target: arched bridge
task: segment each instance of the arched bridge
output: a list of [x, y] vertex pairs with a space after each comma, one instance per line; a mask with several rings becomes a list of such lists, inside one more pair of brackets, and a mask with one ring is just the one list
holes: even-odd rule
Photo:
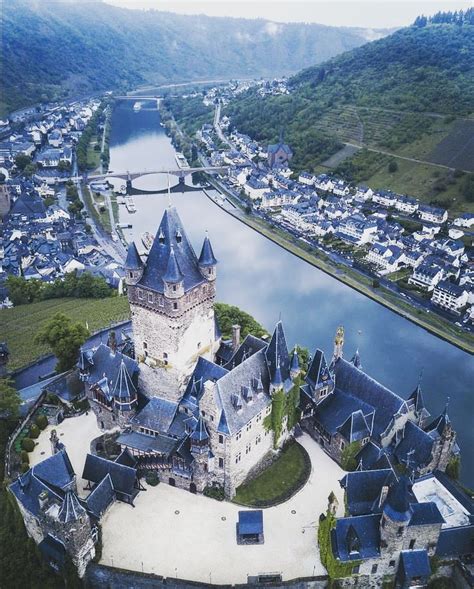
[[95, 174], [86, 176], [88, 181], [96, 181], [105, 180], [108, 178], [118, 178], [131, 181], [142, 176], [157, 174], [161, 174], [172, 175], [184, 180], [184, 177], [195, 172], [206, 172], [210, 173], [214, 172], [219, 173], [225, 172], [230, 166], [206, 166], [204, 167], [189, 167], [173, 169], [166, 169], [133, 171], [109, 172], [105, 174]]

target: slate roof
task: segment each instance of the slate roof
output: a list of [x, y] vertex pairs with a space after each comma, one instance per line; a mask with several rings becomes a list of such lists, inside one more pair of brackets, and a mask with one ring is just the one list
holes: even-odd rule
[[335, 364], [336, 384], [337, 389], [353, 396], [374, 408], [375, 412], [373, 428], [373, 435], [379, 438], [391, 423], [394, 415], [398, 413], [405, 413], [407, 409], [406, 401], [379, 383], [349, 362], [340, 357]]
[[412, 515], [409, 524], [410, 526], [417, 525], [440, 524], [446, 523], [440, 512], [435, 502], [423, 502], [419, 503], [411, 504]]
[[359, 464], [362, 464], [362, 468], [366, 470], [373, 469], [380, 469], [391, 468], [390, 460], [389, 460], [385, 449], [379, 447], [370, 440], [362, 449], [359, 453], [356, 458]]
[[116, 383], [120, 373], [122, 360], [129, 374], [133, 379], [135, 374], [138, 373], [138, 365], [136, 361], [118, 351], [114, 352], [105, 344], [101, 343], [93, 353], [92, 358], [93, 362], [90, 366], [90, 375], [89, 380], [93, 383], [97, 382], [105, 376], [112, 389], [112, 383]]
[[139, 270], [143, 267], [143, 263], [138, 252], [136, 245], [133, 240], [128, 246], [127, 255], [125, 263], [125, 268], [128, 270]]
[[[223, 419], [220, 415], [220, 424], [225, 420], [229, 433], [233, 434], [240, 430], [248, 421], [267, 407], [270, 401], [269, 390], [269, 377], [264, 348], [244, 361], [217, 381], [216, 388], [216, 401], [219, 408], [225, 415]], [[252, 402], [248, 404], [244, 399], [241, 410], [237, 410], [233, 402], [233, 396], [241, 394], [242, 387], [253, 387], [260, 378], [263, 390], [261, 394], [254, 395]]]
[[182, 273], [175, 255], [173, 246], [171, 246], [170, 252], [165, 272], [163, 276], [163, 281], [167, 283], [173, 284], [177, 284], [183, 281], [184, 274]]
[[431, 568], [428, 555], [426, 550], [408, 550], [406, 551], [401, 551], [400, 556], [400, 561], [398, 574], [401, 580], [410, 580], [415, 577], [428, 578], [431, 574]]
[[47, 484], [63, 489], [67, 487], [75, 477], [75, 474], [67, 453], [65, 449], [64, 449], [32, 467], [33, 475]]
[[383, 510], [391, 520], [401, 522], [410, 520], [412, 513], [412, 509], [409, 501], [410, 497], [409, 488], [409, 479], [404, 475], [402, 475], [399, 480], [390, 486]]
[[164, 433], [168, 432], [168, 430], [175, 416], [178, 406], [178, 404], [162, 398], [156, 397], [152, 397], [145, 407], [131, 420], [132, 425], [141, 426], [157, 432]]
[[412, 468], [417, 467], [422, 467], [428, 465], [431, 460], [434, 440], [424, 431], [411, 421], [406, 422], [403, 432], [403, 437], [394, 450], [394, 454], [401, 463], [408, 465]]
[[230, 370], [252, 355], [258, 351], [262, 349], [267, 348], [268, 344], [263, 340], [250, 334], [248, 334], [234, 353], [228, 362], [225, 366], [228, 370]]
[[190, 436], [190, 440], [194, 442], [203, 442], [209, 439], [209, 434], [208, 434], [204, 419], [200, 416], [198, 419], [194, 429]]
[[340, 482], [346, 493], [347, 507], [349, 514], [353, 516], [363, 515], [381, 511], [381, 507], [377, 505], [383, 487], [392, 483], [395, 479], [395, 475], [391, 469], [380, 469], [369, 471], [355, 471], [346, 474]]
[[93, 483], [99, 483], [109, 474], [115, 491], [130, 496], [135, 494], [135, 483], [137, 475], [136, 469], [116, 463], [92, 454], [88, 454], [85, 463], [82, 478]]
[[442, 528], [440, 534], [436, 551], [436, 556], [443, 557], [452, 557], [474, 555], [474, 524], [453, 528]]
[[216, 382], [226, 374], [229, 373], [227, 369], [212, 362], [202, 357], [199, 357], [192, 374], [188, 382], [180, 404], [194, 412], [198, 411], [198, 404], [201, 397], [204, 392], [204, 383], [209, 380]]
[[149, 253], [142, 277], [139, 284], [163, 294], [164, 288], [163, 278], [166, 273], [172, 246], [176, 261], [183, 278], [185, 292], [206, 281], [199, 268], [198, 260], [191, 244], [188, 239], [181, 221], [175, 208], [170, 206], [164, 213], [154, 241]]
[[209, 267], [217, 265], [217, 260], [214, 255], [211, 243], [209, 238], [207, 234], [204, 240], [199, 258], [199, 265], [203, 267]]
[[282, 381], [287, 389], [291, 388], [292, 384], [290, 376], [290, 358], [282, 323], [280, 320], [276, 326], [269, 344], [265, 352], [265, 356], [267, 361], [271, 382], [274, 382], [277, 367], [279, 367]]
[[58, 514], [58, 519], [63, 523], [67, 523], [77, 521], [78, 518], [85, 514], [85, 509], [80, 503], [78, 497], [74, 491], [68, 490], [64, 498]]
[[115, 398], [122, 400], [129, 400], [135, 397], [136, 388], [127, 369], [127, 368], [123, 355], [120, 363], [119, 370], [113, 385], [112, 393]]
[[[380, 514], [375, 514], [371, 515], [363, 515], [355, 517], [351, 517], [341, 518], [336, 521], [336, 527], [332, 532], [331, 536], [333, 553], [342, 561], [361, 560], [380, 556]], [[359, 552], [353, 554], [349, 554], [347, 539], [350, 526], [354, 529], [359, 539]]]
[[342, 426], [351, 415], [352, 413], [360, 410], [363, 414], [369, 416], [374, 412], [373, 407], [353, 396], [337, 391], [337, 394], [332, 394], [325, 398], [317, 407], [315, 413], [315, 418], [324, 428], [329, 434], [333, 435], [338, 432], [338, 428]]
[[358, 410], [350, 415], [346, 420], [343, 425], [338, 428], [341, 435], [350, 443], [370, 437], [370, 427], [371, 419], [366, 419], [361, 410]]
[[115, 493], [110, 474], [107, 474], [102, 480], [91, 492], [86, 499], [86, 504], [88, 509], [95, 517], [99, 519], [110, 505], [115, 499]]
[[306, 381], [311, 385], [313, 389], [325, 386], [332, 381], [331, 375], [324, 353], [319, 349], [317, 349], [312, 360], [306, 376]]
[[425, 418], [429, 416], [429, 412], [427, 410], [425, 405], [423, 393], [419, 383], [416, 388], [408, 398], [408, 401], [412, 401], [415, 407], [415, 410]]
[[118, 437], [117, 441], [119, 444], [145, 452], [156, 453], [163, 454], [167, 456], [171, 454], [177, 445], [177, 441], [174, 439], [164, 435], [151, 436], [136, 432], [124, 432]]

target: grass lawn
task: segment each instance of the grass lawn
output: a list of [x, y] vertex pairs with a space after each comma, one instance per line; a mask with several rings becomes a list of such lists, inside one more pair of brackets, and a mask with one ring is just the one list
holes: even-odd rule
[[295, 442], [291, 442], [282, 452], [275, 462], [267, 469], [251, 481], [240, 486], [237, 490], [234, 502], [249, 506], [260, 507], [273, 505], [287, 499], [303, 485], [308, 479], [311, 467], [309, 457], [303, 447]]
[[0, 310], [0, 328], [1, 340], [7, 342], [10, 352], [10, 360], [8, 368], [12, 370], [19, 368], [50, 352], [47, 346], [36, 344], [34, 338], [39, 329], [56, 313], [62, 312], [73, 320], [84, 323], [87, 321], [91, 334], [115, 322], [126, 320], [129, 316], [129, 307], [127, 298], [123, 296], [103, 299], [75, 299], [71, 298], [53, 299], [20, 306], [10, 309]]

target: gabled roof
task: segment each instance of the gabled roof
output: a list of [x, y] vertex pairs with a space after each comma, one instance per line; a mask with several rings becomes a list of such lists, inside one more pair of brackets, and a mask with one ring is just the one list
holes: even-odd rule
[[474, 553], [474, 524], [453, 528], [442, 528], [440, 534], [436, 550], [436, 556], [443, 557], [455, 557], [473, 555]]
[[406, 401], [382, 385], [349, 362], [340, 357], [335, 364], [336, 384], [337, 389], [351, 395], [372, 406], [375, 410], [373, 433], [376, 436], [381, 436], [392, 422], [394, 415], [407, 412], [407, 408]]
[[32, 470], [35, 476], [47, 484], [52, 485], [60, 489], [64, 489], [69, 486], [75, 475], [71, 462], [65, 449], [53, 455], [32, 467]]
[[206, 281], [200, 270], [198, 260], [175, 208], [170, 206], [164, 213], [154, 241], [149, 253], [142, 277], [139, 284], [163, 294], [164, 288], [163, 278], [167, 271], [171, 251], [173, 247], [175, 260], [183, 279], [185, 292]]
[[450, 424], [450, 420], [447, 411], [447, 404], [444, 411], [427, 426], [426, 431], [431, 437], [436, 438], [442, 435], [446, 427]]
[[209, 380], [215, 382], [228, 373], [227, 369], [212, 362], [200, 356], [186, 387], [185, 391], [180, 404], [194, 411], [196, 411], [198, 407], [198, 403], [204, 391], [204, 383]]
[[356, 471], [347, 473], [340, 482], [346, 493], [347, 507], [349, 515], [354, 516], [370, 514], [376, 512], [380, 512], [382, 507], [375, 504], [380, 497], [382, 488], [392, 483], [395, 479], [395, 475], [391, 469], [378, 469], [380, 470]]
[[237, 349], [228, 362], [225, 366], [228, 370], [230, 370], [255, 353], [260, 350], [265, 348], [269, 345], [263, 340], [250, 334], [248, 334]]
[[401, 580], [406, 581], [412, 580], [415, 577], [428, 578], [431, 574], [431, 568], [427, 550], [408, 550], [400, 552], [400, 561], [398, 574]]
[[427, 466], [431, 460], [434, 440], [425, 432], [414, 423], [408, 420], [403, 431], [403, 437], [394, 450], [394, 454], [400, 462], [414, 469]]
[[118, 351], [113, 352], [111, 348], [106, 345], [101, 343], [93, 353], [92, 358], [92, 363], [90, 367], [90, 378], [89, 382], [93, 383], [97, 382], [105, 377], [111, 388], [116, 382], [121, 369], [122, 361], [124, 363], [129, 375], [133, 378], [138, 371], [138, 365], [135, 360]]
[[190, 436], [191, 442], [203, 442], [209, 439], [209, 436], [204, 419], [200, 416], [198, 419], [194, 429]]
[[338, 428], [340, 434], [350, 443], [370, 437], [370, 426], [361, 410], [358, 410], [351, 414], [346, 420], [343, 425]]
[[426, 409], [424, 398], [420, 383], [419, 383], [415, 389], [408, 398], [408, 400], [413, 402], [416, 411], [424, 417], [428, 417], [429, 413]]
[[409, 524], [410, 526], [417, 525], [445, 524], [445, 521], [441, 514], [437, 505], [433, 502], [423, 502], [421, 503], [417, 503], [411, 504], [412, 514]]
[[114, 491], [125, 494], [130, 496], [135, 494], [135, 483], [137, 475], [136, 469], [116, 463], [92, 454], [88, 454], [86, 460], [82, 476], [83, 479], [95, 483], [99, 483], [108, 475], [110, 475]]
[[88, 509], [95, 517], [99, 519], [114, 500], [115, 498], [115, 493], [110, 474], [107, 474], [103, 479], [92, 491], [88, 496], [86, 500], [86, 504]]
[[[380, 514], [373, 514], [354, 517], [341, 518], [336, 521], [336, 527], [332, 532], [331, 538], [333, 551], [337, 558], [344, 562], [354, 560], [361, 560], [380, 556]], [[350, 553], [348, 549], [347, 537], [348, 531], [351, 526], [354, 530], [359, 540], [359, 548], [358, 552]]]

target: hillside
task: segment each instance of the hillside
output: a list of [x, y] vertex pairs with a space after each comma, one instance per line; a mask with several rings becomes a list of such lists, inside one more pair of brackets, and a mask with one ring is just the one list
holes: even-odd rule
[[[474, 25], [432, 24], [423, 27], [408, 27], [301, 72], [292, 78], [292, 95], [261, 99], [252, 91], [229, 105], [227, 111], [235, 127], [261, 141], [275, 141], [283, 125], [286, 139], [295, 151], [294, 165], [296, 169], [335, 170], [356, 181], [370, 182], [374, 177], [375, 188], [390, 187], [447, 205], [458, 197], [457, 207], [463, 209], [464, 185], [468, 184], [461, 171], [455, 172], [432, 164], [474, 172], [473, 142], [474, 130]], [[329, 154], [338, 152], [344, 143], [367, 149], [346, 150], [329, 159]], [[393, 153], [396, 157], [398, 169], [386, 175]]]
[[329, 27], [313, 24], [280, 24], [267, 21], [178, 15], [165, 12], [123, 9], [100, 2], [67, 3], [49, 0], [10, 0], [2, 5], [2, 38], [3, 72], [0, 116], [16, 108], [57, 97], [81, 95], [94, 91], [152, 83], [237, 77], [254, 77], [290, 74], [364, 43], [369, 37], [380, 36], [383, 32]]

